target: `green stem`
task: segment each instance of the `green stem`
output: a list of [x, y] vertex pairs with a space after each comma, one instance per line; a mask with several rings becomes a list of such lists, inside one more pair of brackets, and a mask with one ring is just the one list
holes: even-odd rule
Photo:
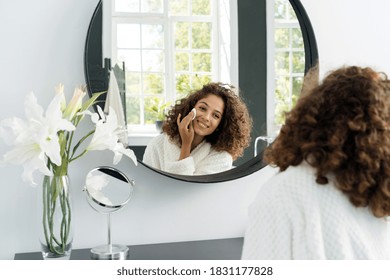
[[70, 162], [75, 160], [81, 157], [88, 152], [88, 150], [84, 150], [83, 152], [76, 157], [72, 159], [71, 160]]
[[47, 246], [49, 244], [49, 240], [48, 236], [46, 220], [47, 216], [47, 200], [46, 202], [48, 183], [48, 178], [50, 177], [44, 176], [42, 193], [43, 209], [43, 215], [42, 220], [44, 232], [46, 242]]
[[[79, 141], [74, 147], [71, 156], [69, 158], [69, 162], [75, 161], [74, 160], [79, 158], [87, 152], [85, 149], [81, 154], [74, 158], [73, 158], [79, 146], [90, 136], [95, 132], [95, 129], [91, 131], [82, 138]], [[70, 151], [70, 148], [69, 149]]]
[[74, 133], [74, 131], [71, 131], [71, 132], [67, 134], [67, 142], [68, 144], [66, 148], [66, 161], [69, 162], [70, 154], [71, 147]]
[[[68, 191], [64, 186], [63, 177], [54, 175], [53, 177], [45, 176], [43, 184], [43, 224], [46, 244], [50, 252], [59, 255], [63, 255], [66, 249], [67, 241], [69, 237], [71, 217], [71, 209]], [[55, 221], [56, 212], [61, 211], [62, 217], [58, 228], [55, 226], [56, 220]]]
[[69, 199], [69, 197], [67, 197], [66, 202], [66, 203], [68, 210], [68, 224], [66, 232], [66, 240], [67, 240], [69, 235], [72, 215], [71, 214], [71, 207]]

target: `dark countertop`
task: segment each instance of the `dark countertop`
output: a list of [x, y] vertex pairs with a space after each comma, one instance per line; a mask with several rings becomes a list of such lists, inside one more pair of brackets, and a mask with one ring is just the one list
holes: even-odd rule
[[[129, 245], [129, 260], [239, 260], [241, 257], [243, 242], [243, 238], [230, 238], [228, 239], [220, 239], [179, 242], [137, 245]], [[70, 260], [90, 260], [90, 248], [85, 249], [73, 249], [71, 255]], [[30, 253], [16, 253], [14, 260], [42, 260], [42, 256], [40, 252], [32, 252]]]

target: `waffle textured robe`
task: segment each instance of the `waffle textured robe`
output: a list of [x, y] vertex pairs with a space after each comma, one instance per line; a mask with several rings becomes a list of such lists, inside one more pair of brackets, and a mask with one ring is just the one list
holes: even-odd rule
[[179, 160], [180, 154], [180, 148], [174, 143], [170, 141], [168, 136], [164, 133], [152, 139], [146, 148], [143, 158], [144, 163], [154, 168], [167, 172], [182, 175], [202, 175], [216, 173], [228, 170], [232, 168], [232, 157], [229, 153], [224, 151], [220, 152], [213, 149], [210, 143], [204, 141], [197, 146], [191, 153], [190, 156], [182, 160]]
[[289, 167], [286, 171], [278, 173], [262, 186], [254, 202], [249, 209], [248, 225], [245, 233], [242, 259], [386, 259], [390, 259], [390, 226], [387, 218], [375, 218], [368, 208], [358, 208], [352, 205], [344, 194], [336, 188], [331, 177], [328, 184], [320, 185], [315, 182], [315, 170], [305, 162], [297, 167]]

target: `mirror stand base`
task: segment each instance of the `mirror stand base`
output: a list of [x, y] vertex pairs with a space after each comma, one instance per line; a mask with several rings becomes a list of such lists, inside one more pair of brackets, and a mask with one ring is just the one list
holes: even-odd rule
[[115, 244], [105, 244], [107, 245], [103, 245], [97, 246], [91, 249], [91, 253], [90, 255], [92, 260], [126, 260], [128, 257], [129, 249], [127, 246]]

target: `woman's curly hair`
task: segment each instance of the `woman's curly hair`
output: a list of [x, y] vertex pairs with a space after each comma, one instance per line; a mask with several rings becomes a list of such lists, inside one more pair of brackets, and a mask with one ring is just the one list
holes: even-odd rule
[[181, 146], [181, 140], [177, 123], [177, 119], [179, 114], [184, 117], [194, 108], [196, 103], [200, 100], [211, 94], [218, 96], [223, 100], [225, 106], [221, 121], [217, 129], [212, 134], [205, 137], [205, 140], [210, 143], [215, 150], [220, 151], [226, 151], [231, 154], [234, 160], [243, 154], [244, 149], [250, 145], [250, 137], [252, 126], [252, 120], [249, 114], [247, 107], [235, 90], [234, 86], [221, 83], [210, 83], [205, 85], [200, 89], [191, 93], [186, 97], [178, 101], [169, 111], [163, 125], [163, 130], [169, 137], [173, 141]]
[[348, 196], [351, 203], [357, 207], [369, 207], [376, 217], [384, 217], [390, 214], [390, 82], [385, 74], [376, 72], [370, 68], [363, 68], [355, 66], [345, 66], [328, 74], [321, 84], [304, 85], [301, 97], [296, 105], [286, 116], [286, 121], [274, 143], [265, 152], [265, 159], [268, 163], [278, 166], [282, 172], [290, 166], [296, 166], [304, 160], [316, 169], [316, 182], [320, 184], [328, 184], [327, 175], [334, 175], [337, 187]]

